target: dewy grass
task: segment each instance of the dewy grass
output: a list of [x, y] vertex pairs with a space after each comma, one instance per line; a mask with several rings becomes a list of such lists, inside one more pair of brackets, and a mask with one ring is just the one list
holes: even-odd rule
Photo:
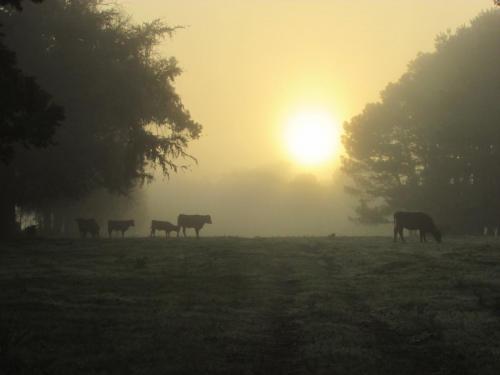
[[36, 241], [0, 244], [0, 374], [344, 374], [500, 374], [500, 243], [493, 239], [448, 239], [444, 244], [426, 243], [393, 244], [390, 238], [256, 238], [156, 239]]

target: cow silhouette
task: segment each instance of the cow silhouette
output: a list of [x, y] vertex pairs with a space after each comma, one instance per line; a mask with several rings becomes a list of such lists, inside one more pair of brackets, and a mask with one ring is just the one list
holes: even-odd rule
[[152, 220], [151, 225], [151, 237], [154, 237], [157, 230], [161, 231], [165, 231], [166, 238], [169, 238], [171, 232], [176, 232], [178, 238], [179, 234], [179, 227], [167, 221]]
[[191, 228], [195, 229], [196, 237], [199, 238], [199, 231], [203, 228], [204, 224], [212, 224], [211, 215], [190, 215], [180, 214], [178, 217], [177, 223], [179, 230], [182, 228], [183, 235], [186, 237], [186, 228]]
[[89, 234], [94, 238], [99, 237], [99, 235], [100, 229], [98, 224], [95, 219], [91, 218], [92, 219], [86, 219], [78, 218], [76, 220], [81, 237], [84, 238]]
[[108, 234], [111, 239], [112, 232], [115, 231], [121, 232], [122, 236], [122, 238], [124, 238], [124, 234], [131, 226], [135, 226], [135, 224], [134, 220], [109, 220], [108, 223]]
[[400, 212], [394, 212], [394, 242], [398, 241], [397, 240], [398, 233], [402, 242], [405, 242], [403, 235], [403, 229], [414, 230], [418, 230], [420, 235], [420, 242], [426, 242], [426, 233], [431, 233], [437, 242], [441, 243], [441, 233], [436, 227], [432, 218], [428, 214], [421, 212]]

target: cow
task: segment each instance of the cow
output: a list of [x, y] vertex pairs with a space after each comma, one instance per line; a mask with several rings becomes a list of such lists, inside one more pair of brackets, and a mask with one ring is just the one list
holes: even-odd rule
[[398, 233], [403, 243], [405, 241], [403, 235], [403, 229], [405, 228], [411, 230], [419, 230], [420, 236], [420, 242], [426, 242], [426, 233], [431, 233], [437, 242], [441, 243], [441, 233], [436, 227], [432, 218], [428, 214], [421, 212], [394, 212], [394, 242], [396, 242]]
[[204, 224], [212, 224], [211, 215], [189, 215], [179, 214], [177, 222], [178, 230], [182, 229], [184, 237], [186, 237], [186, 228], [194, 228], [196, 233], [196, 237], [199, 238], [199, 231], [203, 228]]
[[95, 219], [86, 219], [78, 218], [76, 220], [81, 237], [84, 238], [89, 234], [94, 238], [99, 237], [100, 228]]
[[151, 237], [154, 237], [155, 235], [156, 230], [163, 231], [165, 231], [166, 238], [170, 238], [170, 232], [176, 232], [178, 238], [179, 234], [179, 227], [167, 221], [164, 221], [152, 220], [151, 225]]
[[124, 234], [131, 226], [135, 226], [135, 224], [134, 220], [109, 220], [108, 223], [108, 234], [110, 238], [113, 231], [117, 231], [122, 233], [122, 238], [124, 238]]

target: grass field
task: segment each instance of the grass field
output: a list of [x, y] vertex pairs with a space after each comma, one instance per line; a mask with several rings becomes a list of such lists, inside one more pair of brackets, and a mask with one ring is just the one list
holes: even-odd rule
[[388, 374], [500, 374], [500, 241], [474, 238], [447, 239], [444, 244], [427, 243], [393, 244], [390, 238], [218, 238], [165, 240], [157, 238], [116, 240], [43, 240], [0, 244], [0, 374]]

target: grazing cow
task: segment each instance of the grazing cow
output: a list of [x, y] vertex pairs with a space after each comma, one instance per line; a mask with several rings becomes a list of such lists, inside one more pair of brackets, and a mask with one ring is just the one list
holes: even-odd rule
[[94, 238], [99, 237], [100, 228], [95, 219], [86, 219], [78, 218], [76, 220], [81, 237], [84, 238], [89, 234]]
[[177, 223], [178, 229], [182, 228], [183, 234], [186, 238], [186, 228], [194, 228], [196, 233], [196, 237], [199, 238], [199, 231], [203, 228], [204, 224], [212, 224], [211, 215], [188, 215], [180, 214], [178, 217]]
[[167, 221], [164, 221], [152, 220], [151, 225], [151, 237], [154, 237], [155, 235], [156, 230], [163, 231], [165, 231], [166, 238], [169, 238], [170, 234], [170, 232], [176, 232], [178, 238], [179, 234], [179, 227]]
[[411, 230], [419, 230], [420, 236], [420, 242], [426, 242], [426, 233], [431, 233], [434, 237], [437, 242], [441, 242], [441, 233], [436, 227], [432, 218], [428, 214], [420, 212], [396, 212], [394, 215], [394, 242], [396, 242], [398, 232], [402, 242], [405, 242], [403, 235], [403, 229], [405, 228]]
[[136, 226], [134, 220], [109, 220], [108, 223], [108, 234], [110, 238], [113, 231], [117, 231], [122, 233], [122, 238], [124, 237], [124, 233], [132, 226]]

